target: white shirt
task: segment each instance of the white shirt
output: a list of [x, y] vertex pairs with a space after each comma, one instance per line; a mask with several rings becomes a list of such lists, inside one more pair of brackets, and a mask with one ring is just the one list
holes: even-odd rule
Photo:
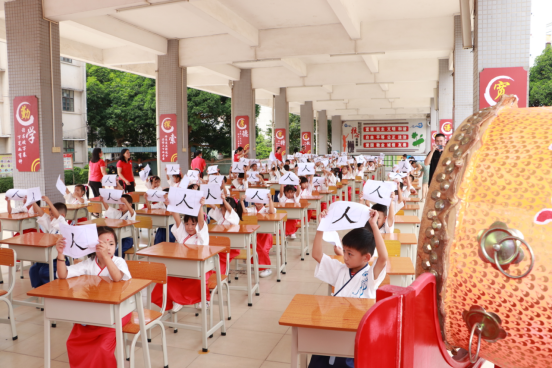
[[150, 203], [150, 208], [153, 209], [162, 209], [166, 210], [166, 206], [164, 202], [156, 202], [154, 203]]
[[312, 184], [313, 183], [309, 183], [306, 189], [302, 189], [300, 195], [301, 198], [308, 197], [312, 196], [312, 192], [314, 188]]
[[133, 213], [135, 214], [131, 216], [130, 211], [127, 211], [124, 213], [116, 208], [110, 207], [109, 208], [105, 213], [105, 218], [113, 219], [128, 220], [135, 220], [136, 218], [136, 212]]
[[45, 233], [54, 234], [59, 234], [59, 225], [64, 224], [69, 225], [64, 217], [60, 215], [57, 219], [52, 217], [49, 214], [45, 213], [41, 217], [36, 220], [40, 226]]
[[386, 272], [385, 266], [376, 279], [374, 276], [373, 267], [368, 265], [351, 278], [349, 269], [346, 265], [335, 259], [332, 259], [324, 253], [322, 259], [315, 269], [315, 277], [335, 287], [335, 296], [344, 297], [364, 298], [376, 299], [376, 290], [385, 278]]
[[84, 202], [80, 202], [78, 198], [76, 197], [71, 193], [67, 193], [64, 197], [66, 202], [66, 204], [87, 204], [88, 202], [84, 197]]
[[220, 225], [239, 225], [239, 221], [240, 221], [239, 217], [235, 211], [234, 210], [230, 211], [226, 210], [224, 215], [223, 217], [222, 210], [218, 207], [209, 212], [209, 216], [214, 220]]
[[276, 170], [275, 172], [270, 171], [270, 181], [279, 181], [280, 177], [281, 177], [280, 173]]
[[385, 234], [390, 234], [394, 232], [394, 223], [393, 226], [389, 227], [387, 220], [387, 218], [384, 222], [383, 226], [380, 229], [379, 227], [380, 233]]
[[32, 205], [31, 205], [29, 209], [23, 205], [26, 203], [23, 201], [16, 200], [18, 201], [14, 201], [14, 207], [13, 207], [11, 212], [12, 214], [19, 213], [27, 213], [31, 215], [35, 214], [34, 213], [34, 209]]
[[347, 174], [342, 174], [342, 179], [345, 179], [350, 180], [355, 178], [354, 174], [349, 170]]
[[[268, 207], [264, 206], [260, 209], [262, 210], [257, 211], [257, 209], [254, 205], [253, 207], [250, 207], [246, 208], [246, 210], [247, 214], [251, 215], [262, 214], [269, 214], [271, 213], [269, 209]], [[273, 214], [277, 213], [277, 211], [274, 207], [274, 211], [272, 213]]]
[[[112, 278], [107, 267], [102, 268], [98, 265], [97, 258], [95, 257], [93, 258], [89, 258], [79, 263], [73, 265], [67, 266], [67, 278], [71, 278], [80, 276], [85, 275], [92, 275], [109, 277], [111, 280]], [[122, 280], [124, 281], [128, 280], [132, 278], [127, 265], [124, 259], [113, 255], [112, 260], [119, 270], [123, 272]]]
[[242, 189], [246, 189], [248, 188], [248, 184], [246, 180], [243, 180], [243, 184], [240, 184], [238, 181], [238, 179], [234, 179], [232, 182], [232, 184], [235, 188], [236, 189], [240, 190]]
[[300, 203], [300, 197], [296, 191], [295, 195], [291, 199], [286, 197], [282, 190], [278, 196], [280, 204], [281, 203]]
[[186, 232], [184, 222], [182, 221], [179, 227], [173, 226], [171, 229], [172, 234], [175, 236], [177, 244], [178, 243], [192, 245], [209, 245], [209, 238], [208, 227], [206, 223], [204, 223], [203, 228], [199, 230], [199, 225], [196, 225], [196, 234], [190, 235]]

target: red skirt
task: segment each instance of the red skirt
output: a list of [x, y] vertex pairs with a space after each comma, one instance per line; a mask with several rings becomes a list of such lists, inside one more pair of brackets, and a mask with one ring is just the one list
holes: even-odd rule
[[[116, 332], [114, 328], [101, 327], [88, 325], [74, 324], [72, 331], [66, 343], [69, 361], [71, 368], [93, 368], [97, 367], [110, 368], [117, 368], [117, 363], [116, 358], [114, 354], [116, 346]], [[123, 327], [130, 321], [132, 313], [130, 313], [121, 319]]]
[[[352, 187], [348, 187], [348, 196], [350, 202], [352, 199]], [[343, 193], [342, 198], [345, 202], [346, 198], [345, 193]]]
[[285, 232], [286, 236], [294, 234], [297, 232], [297, 225], [300, 220], [288, 220], [286, 221], [286, 225]]
[[[23, 234], [35, 232], [38, 232], [36, 228], [35, 230], [34, 228], [32, 229], [27, 229], [23, 230]], [[17, 233], [14, 234], [14, 237], [19, 235], [21, 234], [17, 232]]]
[[316, 210], [308, 210], [308, 215], [307, 217], [309, 221], [311, 220], [315, 220], [317, 219], [317, 215]]
[[[266, 265], [271, 265], [270, 256], [269, 258], [269, 253], [273, 245], [273, 234], [266, 234], [257, 234], [257, 251], [259, 262], [259, 264]], [[265, 268], [259, 268], [260, 271], [265, 270]]]
[[321, 205], [321, 211], [323, 211], [327, 209], [328, 207], [326, 202], [322, 202]]

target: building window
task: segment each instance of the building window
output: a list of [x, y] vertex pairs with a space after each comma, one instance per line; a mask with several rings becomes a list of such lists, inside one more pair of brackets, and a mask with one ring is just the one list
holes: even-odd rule
[[72, 63], [72, 59], [64, 57], [61, 57], [61, 61], [64, 62], [68, 63]]
[[68, 111], [73, 112], [74, 110], [74, 91], [70, 90], [62, 89], [62, 105], [63, 111]]
[[74, 153], [75, 151], [75, 141], [71, 140], [64, 140], [63, 143], [63, 148], [65, 153]]

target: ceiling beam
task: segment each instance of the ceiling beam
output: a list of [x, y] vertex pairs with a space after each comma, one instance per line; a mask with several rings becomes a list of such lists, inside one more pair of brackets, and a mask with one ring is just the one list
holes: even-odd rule
[[44, 16], [45, 18], [57, 21], [72, 20], [82, 18], [87, 18], [116, 13], [116, 9], [135, 6], [148, 5], [148, 1], [144, 0], [65, 0], [48, 0], [43, 2]]
[[198, 67], [198, 68], [202, 69], [206, 72], [222, 77], [226, 78], [232, 81], [236, 81], [240, 80], [240, 74], [241, 70], [233, 65], [225, 64], [212, 64], [214, 65], [209, 65]]
[[153, 63], [157, 63], [157, 55], [137, 48], [133, 46], [124, 46], [122, 47], [113, 48], [107, 49], [103, 49], [103, 63], [106, 65], [129, 65], [134, 64]]
[[103, 50], [80, 42], [60, 37], [60, 56], [66, 57], [82, 61], [88, 63], [102, 66], [104, 65], [103, 54]]
[[358, 13], [352, 9], [353, 2], [345, 0], [327, 0], [327, 1], [341, 23], [352, 40], [356, 40], [361, 38], [361, 23], [357, 15]]
[[295, 74], [300, 77], [306, 77], [307, 75], [307, 66], [302, 60], [294, 58], [282, 58], [281, 61], [282, 66], [286, 68]]
[[362, 55], [362, 57], [364, 61], [372, 73], [378, 73], [379, 71], [379, 63], [378, 59], [376, 55]]
[[460, 13], [461, 19], [462, 37], [463, 49], [469, 49], [473, 48], [472, 31], [473, 4], [473, 0], [460, 0]]

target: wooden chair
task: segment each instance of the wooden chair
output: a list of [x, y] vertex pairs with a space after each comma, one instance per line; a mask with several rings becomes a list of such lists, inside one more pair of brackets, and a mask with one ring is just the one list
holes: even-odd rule
[[[144, 309], [146, 329], [148, 331], [155, 326], [160, 326], [162, 333], [162, 346], [164, 363], [164, 367], [168, 367], [168, 358], [166, 336], [165, 329], [161, 319], [165, 311], [167, 298], [167, 270], [165, 264], [161, 263], [134, 261], [127, 261], [128, 268], [133, 278], [140, 279], [150, 280], [156, 283], [163, 285], [163, 300], [160, 312], [154, 310]], [[138, 314], [137, 312], [132, 312], [131, 320], [123, 328], [126, 356], [130, 361], [130, 367], [134, 368], [134, 359], [136, 343], [140, 335], [140, 328]], [[127, 341], [128, 335], [135, 335], [130, 345], [130, 353]], [[152, 294], [149, 286], [147, 292]]]
[[0, 288], [0, 300], [6, 303], [8, 307], [8, 319], [0, 319], [0, 323], [9, 323], [11, 327], [12, 336], [12, 340], [17, 340], [18, 337], [16, 329], [15, 321], [15, 317], [11, 300], [11, 295], [13, 291], [15, 283], [16, 269], [16, 253], [13, 249], [7, 248], [0, 248], [0, 266], [9, 266], [9, 286], [7, 291]]
[[[147, 246], [145, 247], [150, 247], [152, 242], [153, 226], [151, 217], [145, 216], [136, 216], [136, 220], [138, 223], [134, 225], [135, 229], [138, 229], [138, 233], [140, 234], [140, 229], [146, 229], [148, 236]], [[140, 250], [140, 244], [132, 246], [134, 247], [126, 251], [125, 254], [136, 254], [137, 250]]]
[[396, 234], [400, 233], [400, 229], [394, 229], [394, 233], [398, 233]]
[[93, 213], [98, 213], [100, 219], [102, 216], [102, 211], [103, 213], [102, 204], [100, 203], [89, 203], [87, 207], [87, 209], [88, 213], [92, 214]]
[[392, 257], [400, 257], [401, 249], [401, 245], [400, 241], [396, 240], [384, 240], [387, 251], [389, 256]]
[[400, 209], [402, 210], [396, 211], [398, 212], [394, 215], [399, 216], [404, 216], [404, 210]]

